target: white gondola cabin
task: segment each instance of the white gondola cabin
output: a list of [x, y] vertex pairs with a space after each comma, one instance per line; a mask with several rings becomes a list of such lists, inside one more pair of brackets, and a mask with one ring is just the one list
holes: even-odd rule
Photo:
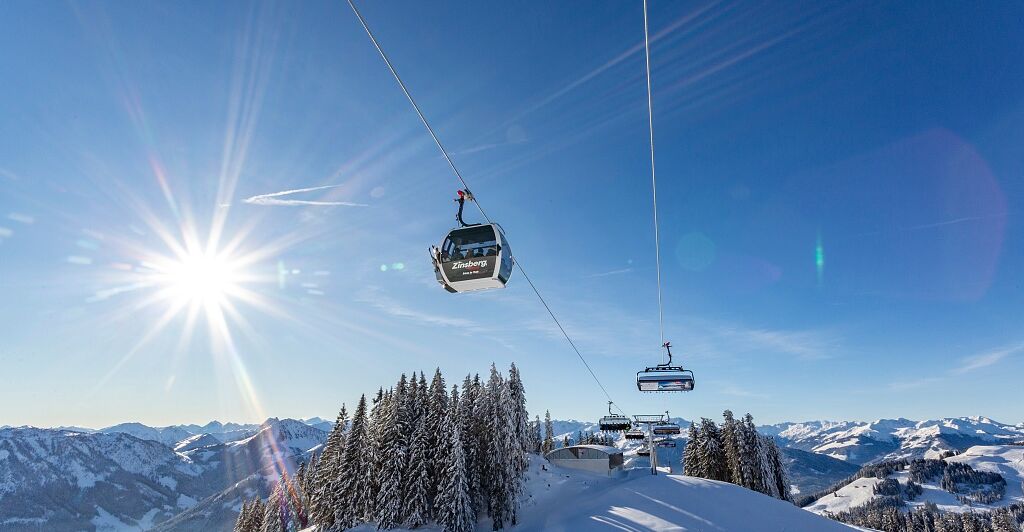
[[514, 262], [509, 245], [500, 227], [496, 224], [476, 224], [451, 230], [442, 242], [440, 247], [431, 247], [431, 255], [437, 280], [449, 292], [465, 292], [500, 288], [504, 288], [512, 272]]

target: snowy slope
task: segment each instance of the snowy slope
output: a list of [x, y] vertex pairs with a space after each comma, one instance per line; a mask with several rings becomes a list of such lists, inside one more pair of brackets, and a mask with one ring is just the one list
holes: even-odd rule
[[773, 435], [785, 446], [828, 455], [834, 458], [858, 464], [863, 464], [902, 458], [936, 458], [943, 452], [951, 450], [962, 450], [972, 446], [993, 443], [1007, 443], [1024, 439], [1024, 431], [1021, 427], [998, 422], [985, 417], [963, 417], [921, 421], [902, 419], [882, 419], [870, 423], [842, 421], [813, 421], [801, 423], [787, 423], [758, 427], [762, 433]]
[[512, 530], [576, 531], [581, 530], [646, 530], [785, 531], [790, 532], [811, 531], [820, 532], [851, 530], [846, 525], [809, 513], [790, 504], [731, 484], [677, 475], [665, 474], [654, 476], [645, 471], [633, 470], [620, 479], [602, 478], [554, 468], [530, 480], [532, 502], [523, 509], [524, 520]]
[[[531, 465], [517, 525], [506, 530], [515, 531], [623, 531], [668, 530], [734, 532], [823, 532], [856, 530], [843, 524], [800, 509], [793, 505], [731, 484], [665, 473], [653, 477], [647, 470], [633, 469], [615, 477], [602, 476], [553, 466], [537, 456], [531, 456]], [[477, 531], [491, 530], [491, 524], [485, 520], [478, 523]], [[371, 525], [364, 525], [353, 530], [368, 532], [376, 529]]]

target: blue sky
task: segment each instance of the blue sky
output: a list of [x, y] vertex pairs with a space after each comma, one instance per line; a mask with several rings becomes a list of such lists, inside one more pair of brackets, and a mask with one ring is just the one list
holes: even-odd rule
[[[1024, 37], [1018, 29], [1022, 6], [937, 4], [668, 2], [649, 4], [667, 338], [697, 378], [697, 391], [683, 395], [639, 395], [634, 372], [660, 361], [657, 315], [640, 3], [365, 3], [362, 11], [488, 212], [506, 228], [512, 247], [614, 398], [626, 412], [714, 417], [727, 407], [761, 421], [986, 415], [1015, 424], [1024, 420], [1018, 389], [1024, 367], [1022, 201], [1024, 197]], [[450, 296], [434, 283], [426, 252], [453, 224], [456, 181], [345, 3], [48, 3], [13, 1], [0, 8], [0, 340], [0, 424], [100, 426], [133, 419], [151, 424], [330, 415], [406, 371], [442, 368], [451, 379], [515, 361], [524, 375], [531, 410], [564, 418], [596, 418], [605, 401], [518, 272], [505, 291]], [[205, 243], [212, 228], [220, 228], [217, 249], [247, 260], [223, 326], [206, 310], [171, 312], [174, 300], [153, 299], [166, 286], [149, 282], [153, 257], [172, 257], [171, 244], [194, 232]], [[252, 196], [319, 186], [334, 186], [283, 198], [363, 205], [261, 205], [242, 202]]]

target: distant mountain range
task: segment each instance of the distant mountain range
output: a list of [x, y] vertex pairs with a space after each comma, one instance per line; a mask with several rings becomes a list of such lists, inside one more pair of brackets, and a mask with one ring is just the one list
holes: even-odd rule
[[[149, 530], [173, 519], [174, 526], [159, 526], [163, 530], [221, 530], [235, 519], [242, 497], [268, 493], [268, 483], [276, 478], [280, 467], [293, 472], [299, 462], [326, 440], [327, 432], [298, 420], [272, 418], [260, 425], [207, 425], [193, 429], [209, 428], [220, 432], [192, 434], [188, 427], [153, 428], [133, 422], [95, 431], [27, 428], [0, 428], [0, 529], [7, 531], [28, 530]], [[229, 434], [230, 441], [219, 440]]]
[[885, 419], [872, 422], [848, 422], [814, 421], [798, 423], [785, 423], [759, 427], [761, 432], [775, 436], [784, 446], [826, 455], [855, 464], [865, 464], [900, 458], [936, 458], [946, 451], [961, 451], [975, 445], [997, 444], [1024, 441], [1024, 423], [1013, 425], [998, 422], [986, 417], [960, 417], [921, 421], [914, 421], [906, 419]]
[[[0, 530], [152, 530], [170, 532], [229, 529], [245, 496], [266, 495], [281, 466], [291, 472], [324, 442], [334, 423], [317, 417], [300, 420], [271, 418], [261, 424], [213, 423], [154, 427], [132, 422], [99, 429], [11, 427], [0, 428]], [[761, 426], [759, 431], [775, 436], [781, 445], [794, 493], [813, 493], [855, 473], [860, 465], [894, 458], [935, 457], [947, 450], [964, 450], [975, 445], [993, 445], [1024, 441], [1024, 424], [1011, 425], [980, 416], [922, 421], [901, 419], [866, 422], [815, 421]], [[687, 419], [673, 418], [683, 429], [675, 448], [658, 448], [659, 462], [677, 472], [686, 441]], [[557, 420], [552, 422], [558, 439], [575, 436], [580, 432], [598, 432], [598, 424], [589, 421]], [[640, 443], [620, 440], [615, 443], [624, 449], [627, 462], [642, 467], [648, 459], [635, 455]]]

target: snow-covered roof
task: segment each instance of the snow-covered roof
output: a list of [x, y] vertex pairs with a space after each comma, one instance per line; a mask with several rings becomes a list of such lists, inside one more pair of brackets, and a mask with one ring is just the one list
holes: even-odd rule
[[607, 454], [621, 454], [622, 450], [616, 447], [610, 446], [600, 445], [585, 444], [581, 445], [576, 445], [564, 448], [587, 448], [597, 450], [603, 452]]

